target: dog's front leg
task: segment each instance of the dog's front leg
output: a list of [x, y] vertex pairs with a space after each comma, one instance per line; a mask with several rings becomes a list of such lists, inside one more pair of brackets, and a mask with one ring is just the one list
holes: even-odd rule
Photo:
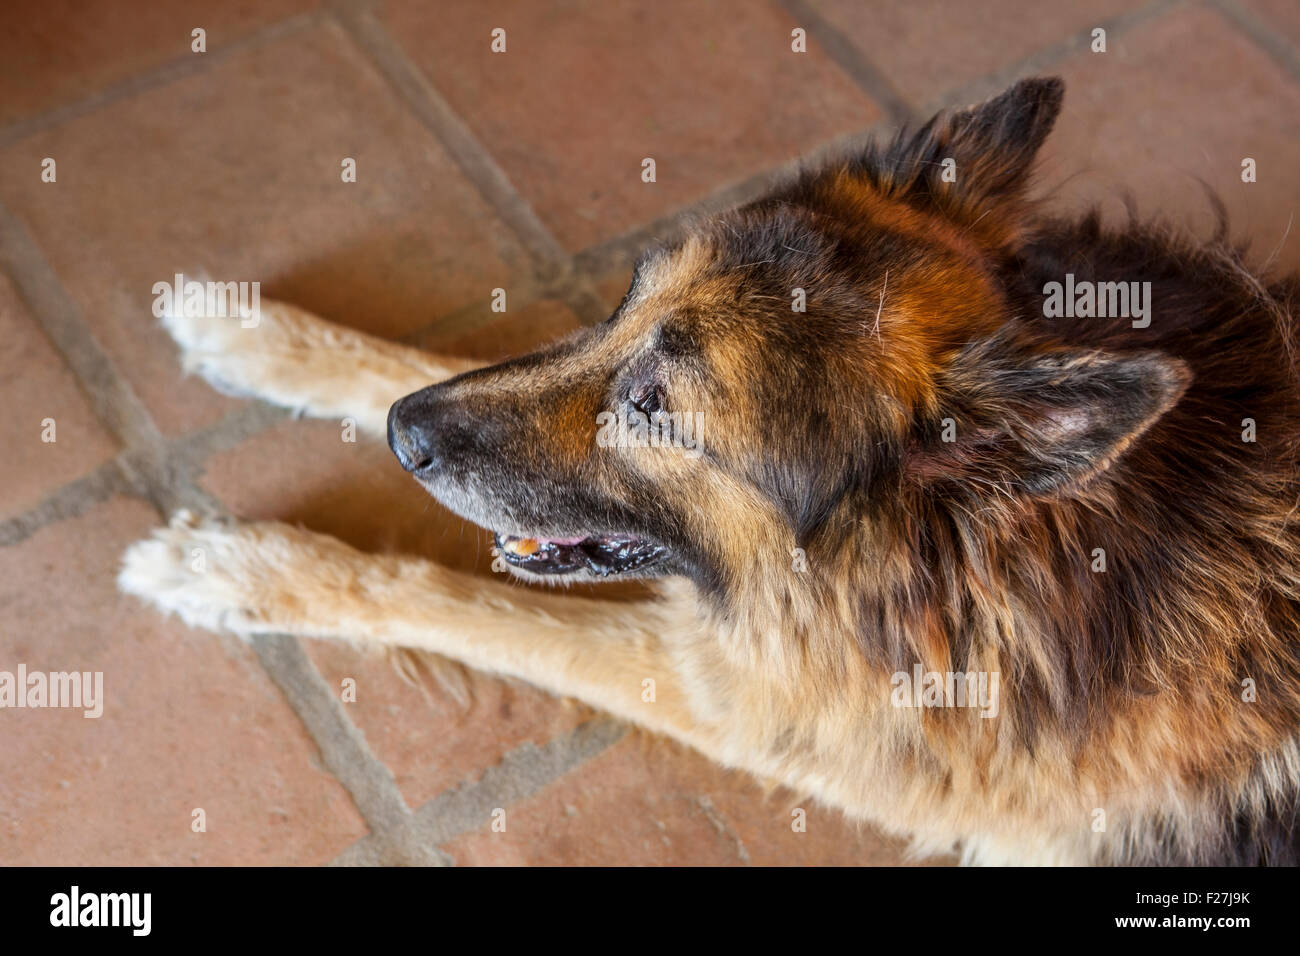
[[388, 409], [400, 397], [483, 364], [475, 360], [435, 355], [334, 324], [294, 306], [262, 298], [257, 314], [244, 318], [185, 314], [180, 311], [162, 316], [164, 325], [181, 348], [184, 369], [197, 372], [220, 390], [230, 394], [256, 397], [313, 417], [354, 419], [359, 428], [381, 438], [385, 436]]
[[245, 523], [202, 520], [180, 511], [170, 525], [128, 549], [118, 581], [121, 588], [179, 616], [189, 625], [246, 636], [283, 633], [309, 637], [334, 637], [430, 650], [487, 672], [519, 678], [556, 694], [571, 697], [707, 751], [709, 735], [691, 714], [681, 676], [663, 636], [686, 642], [697, 626], [691, 604], [670, 599], [627, 602], [593, 600], [519, 587], [460, 573], [415, 557], [365, 554], [334, 538], [275, 522]]

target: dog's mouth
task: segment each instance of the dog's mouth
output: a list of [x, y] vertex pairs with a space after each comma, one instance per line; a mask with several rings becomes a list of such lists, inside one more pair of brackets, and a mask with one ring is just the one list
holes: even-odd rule
[[546, 575], [563, 575], [587, 572], [598, 577], [626, 575], [645, 570], [658, 563], [669, 553], [667, 548], [644, 539], [624, 534], [608, 534], [561, 538], [521, 537], [496, 533], [496, 545], [501, 557], [512, 566], [529, 572]]

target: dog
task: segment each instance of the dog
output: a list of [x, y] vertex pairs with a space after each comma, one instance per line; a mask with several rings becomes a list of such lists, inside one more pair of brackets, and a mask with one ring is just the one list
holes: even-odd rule
[[[446, 508], [495, 534], [498, 562], [518, 579], [549, 584], [644, 579], [645, 599], [607, 600], [469, 576], [411, 556], [364, 554], [332, 538], [277, 523], [225, 523], [184, 513], [126, 553], [119, 586], [193, 625], [239, 635], [290, 634], [420, 648], [581, 701], [907, 838], [915, 854], [953, 852], [974, 864], [1296, 864], [1300, 710], [1300, 402], [1295, 349], [1296, 278], [1266, 285], [1220, 233], [1199, 244], [1161, 225], [1049, 216], [1026, 195], [1034, 161], [1062, 106], [1063, 82], [1035, 77], [989, 100], [777, 184], [766, 197], [710, 219], [641, 257], [627, 295], [610, 318], [539, 352], [486, 368], [379, 340], [279, 303], [263, 304], [261, 325], [173, 314], [165, 319], [188, 368], [218, 385], [325, 418], [347, 417], [388, 442], [403, 467]], [[208, 554], [205, 573], [190, 570], [192, 548]]]

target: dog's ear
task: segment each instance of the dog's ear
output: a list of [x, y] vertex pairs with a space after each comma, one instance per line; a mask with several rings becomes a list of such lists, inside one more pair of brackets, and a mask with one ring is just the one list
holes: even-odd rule
[[872, 153], [865, 159], [883, 190], [910, 201], [928, 205], [952, 219], [973, 228], [977, 234], [999, 245], [1009, 241], [1017, 234], [1021, 209], [1035, 157], [1053, 126], [1062, 106], [1064, 83], [1058, 76], [1024, 79], [992, 99], [964, 110], [939, 114], [914, 134], [902, 135], [882, 153]]
[[920, 426], [904, 459], [906, 473], [913, 482], [930, 487], [963, 488], [977, 495], [1046, 496], [1069, 491], [1110, 467], [1128, 447], [1181, 398], [1192, 377], [1185, 363], [1158, 353], [1113, 354], [1104, 352], [1048, 349], [998, 338], [965, 347], [940, 378], [938, 414]]

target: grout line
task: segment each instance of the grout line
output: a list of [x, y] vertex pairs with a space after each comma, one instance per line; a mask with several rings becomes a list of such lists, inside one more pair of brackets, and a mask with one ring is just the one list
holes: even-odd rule
[[517, 191], [502, 168], [422, 71], [413, 63], [368, 7], [339, 0], [331, 0], [329, 7], [337, 22], [421, 123], [434, 135], [465, 175], [523, 245], [533, 261], [539, 283], [557, 288], [566, 303], [586, 325], [597, 323], [609, 314], [587, 278], [573, 275], [573, 259], [542, 221], [529, 202]]
[[705, 793], [694, 798], [695, 803], [721, 838], [734, 843], [737, 857], [744, 866], [752, 866], [752, 861], [743, 840], [713, 802], [709, 794]]
[[79, 515], [116, 494], [132, 490], [130, 482], [124, 473], [118, 460], [114, 459], [101, 465], [89, 474], [65, 484], [47, 496], [33, 508], [0, 522], [0, 547], [7, 547], [20, 543], [47, 526]]
[[293, 411], [262, 402], [255, 403], [235, 409], [213, 424], [170, 440], [168, 444], [169, 452], [183, 456], [189, 461], [199, 465], [211, 454], [223, 452], [293, 416]]
[[76, 377], [101, 422], [124, 447], [148, 446], [158, 442], [160, 435], [139, 398], [120, 375], [113, 363], [82, 319], [77, 305], [63, 287], [49, 263], [22, 222], [5, 207], [0, 204], [0, 266], [11, 277], [19, 296]]
[[[443, 336], [460, 336], [504, 317], [504, 313], [493, 312], [487, 303], [474, 302], [441, 316], [418, 328], [400, 337], [397, 341], [416, 347], [423, 347]], [[532, 274], [509, 279], [504, 286], [509, 292], [510, 312], [517, 312], [543, 299], [559, 297], [554, 284], [541, 283]]]
[[1236, 0], [1209, 0], [1208, 5], [1217, 11], [1251, 41], [1266, 52], [1273, 60], [1287, 72], [1292, 80], [1300, 83], [1300, 50], [1274, 27], [1264, 21], [1251, 11], [1245, 8]]
[[[611, 309], [598, 292], [591, 276], [571, 270], [559, 279], [556, 288], [556, 297], [566, 305], [577, 317], [581, 324], [590, 326], [599, 324], [609, 318]], [[569, 260], [569, 269], [573, 270], [573, 260]]]
[[553, 269], [551, 276], [543, 272], [541, 278], [554, 278], [567, 256], [562, 248], [531, 207], [517, 192], [505, 173], [443, 97], [405, 53], [368, 8], [344, 2], [333, 2], [330, 9], [338, 23], [407, 107], [438, 140], [491, 206], [521, 241], [540, 269]]
[[[866, 147], [870, 141], [908, 121], [927, 118], [953, 105], [979, 101], [1002, 91], [1024, 73], [1045, 70], [1089, 43], [1089, 34], [1081, 33], [1033, 53], [1021, 61], [947, 91], [921, 110], [898, 115], [892, 107], [888, 117], [864, 130], [841, 136], [807, 153], [719, 189], [685, 207], [670, 212], [649, 223], [634, 227], [621, 235], [586, 248], [574, 257], [576, 273], [601, 275], [629, 267], [644, 246], [680, 235], [688, 226], [690, 220], [713, 215], [762, 196], [777, 181], [804, 169]], [[1098, 23], [1112, 38], [1124, 34], [1185, 0], [1155, 0], [1143, 7]], [[806, 0], [774, 0], [803, 19]], [[828, 23], [825, 28], [851, 49], [853, 45]], [[808, 23], [816, 23], [820, 16], [807, 7]], [[879, 92], [859, 84], [868, 95], [879, 96]]]
[[[400, 793], [391, 770], [373, 754], [360, 730], [345, 712], [341, 703], [306, 653], [301, 641], [287, 635], [254, 636], [251, 643], [263, 668], [280, 690], [315, 742], [327, 768], [347, 791], [373, 835], [405, 830], [412, 815]], [[403, 862], [441, 865], [447, 861], [435, 850], [420, 855], [418, 848], [408, 848], [408, 856]]]
[[870, 98], [885, 109], [892, 123], [902, 126], [914, 118], [912, 107], [882, 71], [878, 69], [862, 49], [805, 0], [774, 0], [775, 4], [796, 20], [796, 25], [805, 27], [809, 38], [822, 47], [833, 62]]
[[[10, 276], [19, 296], [74, 376], [101, 423], [123, 449], [113, 461], [130, 489], [150, 502], [164, 517], [182, 503], [202, 505], [211, 509], [218, 507], [214, 499], [191, 482], [187, 461], [176, 461], [169, 453], [171, 449], [143, 403], [104, 349], [23, 223], [0, 204], [0, 267]], [[27, 536], [39, 528], [30, 522], [22, 526]]]
[[892, 127], [891, 121], [885, 120], [860, 131], [839, 136], [806, 153], [721, 188], [687, 206], [672, 211], [651, 222], [631, 229], [621, 235], [586, 248], [575, 256], [575, 269], [579, 274], [601, 276], [630, 267], [641, 250], [652, 244], [669, 241], [686, 231], [692, 222], [707, 218], [761, 197], [771, 189], [774, 183], [797, 174], [802, 170], [862, 149], [874, 138]]
[[436, 847], [466, 833], [479, 829], [491, 820], [494, 809], [508, 807], [541, 791], [569, 772], [610, 748], [628, 733], [628, 726], [612, 718], [598, 717], [587, 721], [568, 733], [552, 739], [540, 748], [532, 743], [525, 743], [506, 754], [497, 765], [489, 768], [476, 780], [443, 792], [420, 807], [399, 829], [363, 838], [343, 852], [331, 865], [393, 865], [395, 856], [414, 847]]
[[[163, 517], [180, 507], [208, 506], [213, 512], [222, 510], [207, 493], [193, 485], [193, 476], [209, 454], [229, 449], [289, 416], [289, 412], [269, 405], [259, 404], [234, 410], [215, 424], [173, 439], [164, 439], [157, 465], [171, 474], [173, 482], [185, 486], [180, 490], [164, 487], [153, 504]], [[31, 508], [0, 522], [0, 548], [22, 542], [46, 526], [77, 515], [118, 493], [129, 493], [149, 500], [149, 495], [141, 493], [142, 475], [150, 466], [146, 450], [136, 448], [124, 450], [89, 474], [60, 486]]]
[[0, 129], [0, 149], [47, 129], [100, 109], [115, 102], [202, 72], [241, 52], [291, 35], [320, 21], [323, 15], [318, 12], [309, 12], [264, 26], [249, 34], [226, 43], [204, 54], [188, 54], [123, 80], [74, 102], [14, 122]]

